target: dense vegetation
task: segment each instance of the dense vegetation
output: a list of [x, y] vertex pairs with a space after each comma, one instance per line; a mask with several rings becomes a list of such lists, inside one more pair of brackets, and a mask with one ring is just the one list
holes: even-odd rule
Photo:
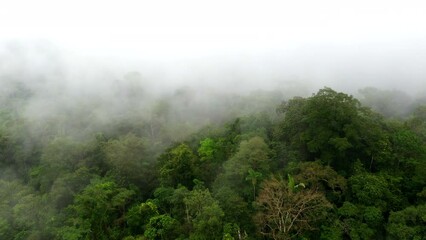
[[35, 93], [24, 84], [15, 84], [10, 91], [2, 92], [0, 119], [0, 239], [278, 239], [423, 239], [426, 234], [426, 107], [419, 102], [397, 112], [391, 110], [394, 105], [382, 101], [378, 97], [379, 90], [365, 89], [363, 102], [370, 102], [376, 110], [386, 109], [385, 116], [364, 106], [353, 96], [325, 88], [309, 97], [296, 97], [285, 100], [278, 92], [258, 92], [248, 96], [217, 96], [215, 104], [198, 104], [191, 91], [184, 88], [161, 98], [149, 100], [150, 105], [140, 107], [139, 103], [148, 101], [139, 97], [136, 86], [119, 85], [116, 96], [125, 96], [125, 107], [119, 111], [103, 111], [107, 121], [100, 122], [93, 112], [106, 107], [97, 99], [83, 98], [83, 101], [67, 105], [59, 101], [61, 107], [38, 118], [20, 111], [29, 107]]

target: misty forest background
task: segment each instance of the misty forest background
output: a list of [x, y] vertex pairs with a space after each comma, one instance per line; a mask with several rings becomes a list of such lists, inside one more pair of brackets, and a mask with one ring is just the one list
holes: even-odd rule
[[[223, 91], [187, 86], [163, 86], [156, 80], [135, 71], [120, 75], [109, 73], [107, 69], [96, 69], [84, 75], [73, 76], [63, 69], [55, 54], [47, 54], [37, 61], [26, 60], [26, 52], [13, 47], [2, 54], [0, 76], [0, 239], [310, 239], [424, 239], [426, 233], [426, 95], [413, 96], [401, 91], [366, 87], [349, 94], [325, 87], [312, 93], [301, 85], [283, 84], [282, 88], [241, 92]], [[101, 80], [75, 83], [74, 78]]]

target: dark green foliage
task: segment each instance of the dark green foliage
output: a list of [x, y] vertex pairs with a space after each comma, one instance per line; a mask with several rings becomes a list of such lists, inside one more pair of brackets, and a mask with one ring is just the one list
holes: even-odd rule
[[386, 228], [389, 234], [390, 239], [423, 239], [426, 235], [426, 205], [420, 205], [416, 206], [411, 206], [397, 212], [391, 212], [389, 218], [388, 224]]
[[127, 207], [136, 193], [131, 190], [119, 187], [114, 181], [108, 180], [99, 180], [95, 179], [79, 194], [75, 196], [73, 204], [68, 207], [68, 212], [66, 215], [66, 225], [59, 230], [59, 235], [65, 239], [121, 239], [124, 233], [119, 230], [125, 226], [125, 215]]
[[149, 223], [147, 225], [144, 235], [147, 239], [176, 239], [176, 234], [173, 230], [177, 228], [178, 222], [178, 221], [167, 215], [159, 215], [153, 217], [149, 219]]
[[222, 220], [224, 213], [220, 207], [217, 201], [211, 195], [208, 189], [194, 189], [184, 198], [184, 202], [187, 214], [186, 221], [192, 225], [192, 230], [190, 234], [190, 239], [205, 239], [209, 238], [216, 239], [220, 238], [222, 234]]
[[8, 181], [0, 180], [0, 237], [3, 239], [35, 239], [52, 238], [53, 232], [49, 232], [48, 226], [55, 213], [50, 207], [46, 197], [39, 195], [30, 188], [16, 181]]
[[354, 199], [361, 204], [367, 205], [373, 205], [380, 208], [385, 209], [387, 208], [386, 204], [387, 196], [390, 195], [389, 186], [386, 180], [383, 176], [371, 174], [372, 173], [363, 173], [352, 176], [349, 180], [349, 182]]
[[217, 199], [219, 205], [225, 214], [223, 220], [228, 223], [238, 226], [241, 232], [252, 232], [253, 223], [250, 214], [252, 213], [252, 209], [250, 209], [250, 204], [246, 201], [234, 191], [230, 188], [228, 186], [224, 186], [224, 187], [217, 189], [214, 195], [215, 199]]
[[175, 187], [179, 184], [183, 185], [190, 188], [193, 186], [193, 180], [195, 177], [195, 165], [197, 160], [196, 156], [190, 148], [185, 144], [181, 144], [174, 148], [169, 150], [161, 156], [160, 161], [160, 175], [161, 183], [166, 186], [170, 186]]
[[[273, 110], [281, 97], [274, 93], [256, 92], [249, 98], [227, 96], [215, 101], [229, 105], [219, 106], [198, 102], [197, 93], [188, 88], [179, 89], [169, 95], [154, 99], [144, 87], [145, 80], [138, 74], [127, 75], [124, 82], [118, 84], [111, 94], [122, 99], [125, 107], [102, 113], [112, 119], [102, 121], [94, 109], [101, 105], [102, 99], [63, 104], [57, 111], [49, 111], [38, 119], [26, 118], [21, 109], [33, 94], [23, 86], [16, 86], [9, 97], [2, 96], [0, 115], [0, 239], [116, 239], [135, 240], [158, 239], [422, 239], [426, 234], [426, 109], [421, 105], [412, 113], [397, 110], [381, 96], [369, 95], [362, 99], [394, 119], [388, 119], [363, 106], [352, 96], [325, 87], [308, 98], [296, 97], [282, 103], [274, 114]], [[208, 123], [206, 127], [194, 133], [195, 129]]]
[[296, 98], [284, 103], [280, 106], [279, 111], [284, 113], [284, 120], [280, 123], [275, 135], [280, 140], [284, 141], [293, 149], [300, 152], [299, 157], [308, 160], [314, 160], [319, 159], [323, 162], [332, 166], [338, 171], [344, 171], [349, 174], [347, 167], [352, 165], [355, 160], [360, 159], [371, 159], [369, 166], [373, 168], [376, 161], [384, 161], [384, 152], [389, 144], [386, 136], [380, 124], [380, 119], [373, 114], [368, 109], [362, 108], [358, 100], [346, 94], [336, 92], [329, 88], [319, 90], [318, 93], [307, 99], [301, 98]]
[[68, 138], [58, 137], [48, 143], [42, 151], [40, 162], [40, 164], [30, 170], [30, 183], [34, 188], [43, 192], [49, 192], [57, 179], [62, 177], [67, 174], [71, 174], [79, 169], [79, 167], [85, 168], [84, 166], [84, 162], [87, 157], [87, 148], [81, 143]]
[[151, 201], [148, 201], [134, 206], [129, 209], [126, 214], [126, 222], [128, 226], [133, 234], [143, 234], [143, 233], [146, 229], [146, 225], [149, 223], [151, 218], [159, 215], [159, 212], [155, 203]]
[[84, 189], [90, 182], [90, 180], [96, 176], [92, 173], [87, 168], [83, 167], [71, 173], [65, 173], [60, 176], [53, 182], [49, 195], [50, 200], [53, 205], [54, 206], [59, 209], [63, 209], [64, 208], [73, 202], [74, 196]]
[[[223, 164], [224, 173], [219, 175], [215, 183], [215, 187], [218, 188], [225, 185], [230, 187], [240, 195], [247, 199], [254, 199], [253, 192], [253, 185], [254, 187], [260, 182], [261, 176], [260, 174], [266, 174], [269, 170], [269, 156], [270, 151], [269, 148], [261, 137], [254, 137], [246, 141], [241, 142], [237, 153]], [[250, 176], [250, 171], [253, 171], [259, 173], [253, 180], [247, 181]]]
[[108, 169], [110, 169], [109, 174], [115, 177], [118, 181], [128, 185], [129, 184], [133, 184], [137, 186], [145, 193], [150, 193], [155, 187], [156, 181], [157, 181], [155, 172], [151, 171], [154, 169], [155, 165], [153, 157], [150, 153], [145, 140], [132, 134], [126, 134], [126, 135], [114, 140], [110, 140], [103, 145], [105, 155], [105, 159]]
[[417, 134], [421, 137], [424, 142], [426, 139], [426, 105], [422, 105], [415, 109], [412, 118], [407, 121], [407, 125]]

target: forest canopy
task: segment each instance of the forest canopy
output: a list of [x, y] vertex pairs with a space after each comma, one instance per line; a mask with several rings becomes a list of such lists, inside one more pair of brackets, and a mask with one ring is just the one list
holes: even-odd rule
[[[258, 91], [250, 94], [211, 96], [209, 101], [202, 101], [192, 88], [181, 88], [159, 97], [150, 95], [139, 74], [133, 73], [125, 76], [126, 81], [116, 82], [108, 102], [89, 94], [73, 103], [64, 98], [44, 109], [34, 108], [46, 104], [35, 89], [23, 82], [11, 84], [0, 93], [0, 239], [234, 239], [422, 239], [426, 233], [426, 102], [419, 100], [413, 101], [402, 110], [386, 101], [396, 93], [369, 88], [361, 90], [362, 99], [326, 87], [309, 96], [299, 97], [286, 96], [281, 91]], [[119, 98], [121, 106], [113, 106]], [[52, 92], [55, 98], [61, 94]]]

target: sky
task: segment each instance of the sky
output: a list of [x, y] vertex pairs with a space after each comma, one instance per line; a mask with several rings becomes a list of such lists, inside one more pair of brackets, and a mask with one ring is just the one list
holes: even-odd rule
[[[139, 61], [162, 64], [172, 73], [190, 73], [182, 68], [195, 65], [198, 71], [212, 72], [205, 65], [218, 66], [222, 69], [231, 64], [240, 72], [256, 68], [256, 74], [272, 78], [279, 74], [296, 79], [309, 79], [331, 85], [337, 81], [344, 81], [335, 86], [344, 88], [350, 82], [359, 82], [363, 84], [380, 85], [383, 81], [376, 80], [386, 78], [390, 87], [397, 88], [402, 84], [409, 90], [417, 89], [426, 83], [424, 65], [426, 61], [426, 1], [369, 0], [347, 1], [337, 0], [263, 1], [235, 0], [197, 1], [193, 0], [169, 1], [141, 1], [75, 0], [71, 1], [51, 0], [28, 1], [27, 0], [1, 1], [0, 16], [0, 41], [47, 41], [68, 53], [80, 56], [92, 56], [100, 58]], [[332, 82], [322, 82], [325, 78]]]

